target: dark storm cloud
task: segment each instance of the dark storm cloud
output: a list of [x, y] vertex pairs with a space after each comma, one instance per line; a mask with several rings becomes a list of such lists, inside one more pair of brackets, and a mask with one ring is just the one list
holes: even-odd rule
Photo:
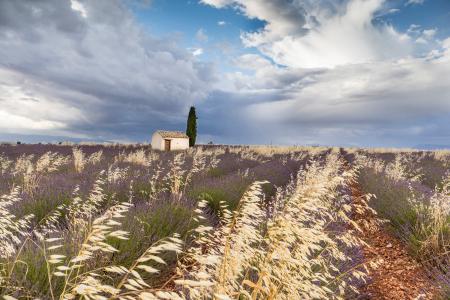
[[[252, 133], [248, 139], [248, 143], [267, 143], [268, 138], [277, 143], [296, 144], [379, 145], [412, 146], [422, 143], [445, 144], [449, 137], [450, 119], [450, 87], [447, 83], [450, 73], [450, 51], [445, 46], [435, 58], [409, 58], [399, 61], [377, 62], [343, 66], [332, 69], [312, 70], [289, 68], [279, 68], [261, 61], [255, 67], [255, 74], [245, 76], [239, 73], [234, 73], [236, 92], [240, 97], [241, 110], [240, 116], [253, 126]], [[246, 62], [249, 57], [244, 57], [240, 62]]]
[[[159, 128], [184, 130], [189, 105], [197, 105], [200, 142], [212, 141], [219, 143], [381, 145], [448, 144], [450, 124], [450, 85], [450, 39], [434, 42], [440, 45], [424, 57], [405, 56], [401, 59], [371, 60], [363, 63], [337, 64], [332, 61], [333, 69], [320, 64], [330, 55], [320, 56], [314, 68], [299, 67], [296, 62], [315, 51], [298, 51], [293, 48], [306, 33], [301, 30], [302, 25], [325, 26], [327, 20], [345, 16], [346, 3], [374, 4], [369, 13], [381, 0], [302, 1], [220, 0], [202, 1], [217, 6], [237, 4], [246, 15], [268, 21], [263, 29], [245, 36], [268, 46], [275, 46], [280, 55], [296, 54], [291, 59], [296, 63], [276, 64], [276, 55], [247, 54], [229, 59], [237, 70], [219, 74], [212, 64], [203, 62], [181, 47], [175, 38], [155, 38], [139, 25], [124, 3], [137, 3], [116, 0], [74, 1], [64, 0], [0, 0], [0, 139], [17, 135], [61, 138], [67, 135], [73, 139], [118, 140], [141, 141], [149, 139], [152, 131]], [[360, 46], [371, 54], [373, 49], [362, 37], [392, 35], [365, 25], [357, 35], [351, 21], [346, 26], [329, 26], [325, 34], [314, 40], [316, 49], [326, 49], [325, 54], [340, 53], [341, 47], [350, 47], [353, 52], [344, 52], [350, 57], [361, 54]], [[333, 43], [336, 32], [346, 38], [345, 42]], [[370, 23], [372, 15], [367, 13], [364, 20]], [[414, 42], [394, 32], [396, 37]], [[351, 30], [340, 32], [341, 27]]]
[[46, 28], [52, 28], [66, 34], [80, 34], [85, 30], [85, 25], [82, 21], [81, 16], [73, 11], [70, 1], [48, 0], [47, 1], [37, 0], [9, 1], [5, 0], [0, 2], [0, 26], [2, 34], [9, 33], [17, 34], [21, 38], [40, 43], [42, 35], [39, 31]]
[[[121, 1], [102, 0], [74, 2], [79, 6], [68, 0], [25, 1], [5, 0], [0, 2], [0, 69], [21, 74], [16, 77], [22, 81], [15, 84], [21, 88], [21, 93], [33, 94], [40, 101], [45, 102], [52, 98], [68, 107], [74, 108], [83, 117], [66, 120], [62, 126], [67, 133], [74, 132], [80, 134], [126, 138], [131, 132], [134, 138], [157, 127], [175, 127], [180, 125], [188, 106], [205, 98], [209, 90], [210, 83], [214, 81], [215, 72], [212, 65], [198, 61], [187, 51], [178, 47], [175, 40], [152, 38], [139, 27], [131, 14]], [[34, 116], [19, 107], [13, 114], [17, 117], [52, 121], [60, 117], [38, 111]], [[10, 87], [15, 85], [10, 79], [8, 83]], [[46, 88], [37, 90], [37, 86]]]

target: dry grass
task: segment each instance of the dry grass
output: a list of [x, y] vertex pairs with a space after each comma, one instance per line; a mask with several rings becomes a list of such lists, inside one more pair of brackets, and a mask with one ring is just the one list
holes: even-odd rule
[[[0, 186], [4, 191], [9, 188], [0, 199], [0, 295], [5, 299], [274, 299], [341, 299], [354, 297], [367, 277], [365, 266], [357, 254], [363, 244], [354, 234], [359, 228], [352, 220], [352, 214], [371, 210], [367, 205], [355, 206], [350, 196], [350, 187], [358, 177], [361, 164], [363, 177], [368, 170], [390, 182], [410, 182], [412, 186], [421, 180], [420, 172], [412, 172], [414, 161], [399, 152], [391, 161], [365, 156], [351, 166], [340, 156], [338, 148], [309, 147], [199, 147], [182, 152], [164, 153], [134, 146], [124, 149], [114, 145], [101, 148], [91, 145], [86, 148], [79, 145], [62, 154], [48, 151], [39, 155], [21, 154], [14, 157], [0, 155], [1, 176], [12, 185]], [[414, 231], [422, 236], [420, 252], [428, 256], [449, 251], [448, 227], [450, 179], [446, 177], [442, 184], [425, 200], [416, 193], [405, 199], [417, 214]], [[40, 187], [60, 173], [76, 182], [62, 201], [56, 202], [35, 221], [33, 214], [20, 214], [22, 205], [40, 205], [43, 192]], [[236, 196], [236, 202], [219, 199], [215, 210], [211, 210], [211, 199], [190, 199], [189, 191], [224, 182], [243, 181], [251, 182], [243, 194]], [[266, 180], [271, 176], [257, 177], [256, 167], [267, 166], [263, 173], [271, 175], [274, 162], [288, 172], [286, 182], [278, 186]], [[226, 158], [235, 161], [236, 168], [229, 171]], [[445, 155], [436, 154], [436, 159], [445, 159]], [[169, 226], [176, 223], [183, 224], [173, 229]]]
[[[350, 259], [346, 254], [351, 248], [360, 246], [362, 242], [353, 237], [351, 227], [355, 226], [348, 216], [351, 211], [348, 198], [340, 192], [355, 178], [355, 171], [343, 171], [343, 163], [335, 156], [330, 156], [323, 167], [319, 162], [312, 162], [308, 169], [300, 173], [294, 189], [288, 197], [284, 192], [282, 198], [278, 197], [280, 202], [269, 217], [263, 207], [262, 182], [255, 182], [246, 193], [233, 213], [223, 207], [222, 227], [218, 230], [200, 225], [197, 229], [198, 237], [179, 268], [183, 278], [175, 281], [185, 288], [184, 292], [188, 299], [204, 299], [213, 296], [218, 299], [297, 299], [340, 299], [350, 291], [357, 293], [354, 279], [364, 280], [365, 275], [361, 266], [347, 269], [345, 265]], [[202, 218], [201, 213], [206, 204], [200, 203], [197, 221]]]
[[[381, 216], [389, 221], [394, 233], [408, 245], [412, 255], [427, 268], [436, 281], [446, 290], [450, 291], [450, 278], [448, 273], [450, 264], [450, 183], [449, 170], [433, 189], [421, 183], [426, 179], [417, 166], [420, 159], [412, 162], [411, 157], [397, 153], [395, 159], [388, 162], [381, 159], [364, 155], [356, 158], [363, 166], [363, 171], [360, 179], [364, 189], [368, 192], [376, 194], [379, 198], [371, 202]], [[446, 163], [441, 165], [445, 167]]]

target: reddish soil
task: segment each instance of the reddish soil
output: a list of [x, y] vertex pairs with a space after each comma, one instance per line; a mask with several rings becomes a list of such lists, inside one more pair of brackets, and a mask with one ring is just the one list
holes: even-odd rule
[[[404, 245], [394, 237], [387, 233], [383, 226], [377, 225], [376, 216], [367, 212], [363, 214], [359, 213], [355, 213], [355, 221], [363, 228], [363, 232], [359, 233], [361, 239], [369, 245], [363, 248], [364, 260], [368, 267], [370, 277], [365, 286], [361, 287], [359, 300], [368, 299], [392, 300], [399, 299], [405, 300], [414, 299], [434, 299], [438, 291], [419, 264], [409, 256]], [[356, 205], [362, 202], [362, 194], [358, 183], [354, 183], [352, 187], [352, 196]]]

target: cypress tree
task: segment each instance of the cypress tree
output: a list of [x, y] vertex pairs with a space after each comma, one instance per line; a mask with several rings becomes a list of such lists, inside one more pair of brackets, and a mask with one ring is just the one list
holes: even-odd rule
[[195, 109], [195, 107], [191, 106], [189, 112], [187, 121], [187, 125], [186, 134], [189, 138], [189, 146], [191, 147], [195, 145], [197, 133], [197, 125], [196, 121], [197, 119]]

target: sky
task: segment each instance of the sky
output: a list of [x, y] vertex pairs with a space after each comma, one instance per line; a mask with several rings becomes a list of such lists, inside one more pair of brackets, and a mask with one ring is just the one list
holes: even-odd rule
[[94, 0], [0, 0], [0, 141], [51, 142], [67, 140], [84, 141], [148, 142], [154, 129], [185, 130], [187, 114], [191, 105], [196, 107], [198, 119], [198, 142], [222, 144], [325, 145], [375, 147], [416, 147], [420, 145], [450, 146], [450, 0]]

